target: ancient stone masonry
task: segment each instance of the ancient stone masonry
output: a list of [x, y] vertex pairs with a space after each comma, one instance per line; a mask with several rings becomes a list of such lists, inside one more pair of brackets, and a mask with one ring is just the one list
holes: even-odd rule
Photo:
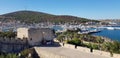
[[18, 29], [17, 30], [17, 38], [25, 38], [23, 37], [28, 38], [28, 41], [29, 45], [33, 46], [42, 44], [46, 44], [51, 42], [51, 44], [54, 38], [54, 34], [52, 29], [48, 28], [20, 28]]
[[25, 48], [29, 48], [28, 42], [27, 39], [21, 39], [23, 40], [16, 38], [0, 38], [0, 52], [6, 53], [10, 53], [19, 52], [22, 50], [27, 49]]
[[0, 41], [0, 52], [10, 53], [13, 52], [19, 52], [24, 49], [31, 47], [40, 45], [45, 44], [52, 44], [53, 43], [54, 35], [53, 30], [49, 28], [18, 28], [17, 31], [17, 38], [2, 38], [1, 36]]

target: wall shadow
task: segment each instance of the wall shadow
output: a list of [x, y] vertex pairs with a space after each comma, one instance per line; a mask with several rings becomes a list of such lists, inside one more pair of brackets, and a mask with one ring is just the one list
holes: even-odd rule
[[59, 42], [55, 42], [51, 44], [47, 44], [38, 46], [36, 47], [61, 47], [60, 43]]

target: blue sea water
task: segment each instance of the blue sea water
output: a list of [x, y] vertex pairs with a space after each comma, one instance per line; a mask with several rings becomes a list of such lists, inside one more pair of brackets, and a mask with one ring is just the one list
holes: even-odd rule
[[98, 33], [94, 33], [93, 35], [102, 36], [109, 38], [113, 40], [117, 40], [120, 41], [120, 30], [111, 30], [103, 29], [102, 31]]
[[[105, 29], [101, 30], [101, 32], [91, 34], [93, 35], [102, 36], [109, 38], [113, 40], [116, 40], [120, 41], [120, 30], [112, 30]], [[59, 26], [54, 26], [53, 29], [56, 30], [63, 30], [63, 28]]]
[[62, 30], [64, 29], [60, 26], [53, 26], [53, 28], [56, 32], [58, 30]]

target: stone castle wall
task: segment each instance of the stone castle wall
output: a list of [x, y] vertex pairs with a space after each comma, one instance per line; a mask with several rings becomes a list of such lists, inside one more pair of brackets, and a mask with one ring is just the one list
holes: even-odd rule
[[19, 38], [23, 39], [24, 37], [27, 38], [28, 38], [28, 28], [18, 28], [17, 31], [17, 38]]
[[26, 39], [21, 39], [23, 40], [19, 39], [16, 39], [18, 38], [14, 39], [16, 38], [0, 38], [0, 52], [8, 53], [15, 52], [20, 52], [20, 51], [25, 49], [29, 47], [29, 46]]
[[[31, 29], [29, 29], [29, 36], [28, 36], [30, 39], [27, 40], [28, 40], [31, 45], [39, 45], [41, 41], [42, 42], [42, 40], [53, 40], [55, 38], [53, 37], [54, 36], [53, 31], [50, 29], [49, 28], [39, 28], [39, 29], [34, 29], [34, 28], [33, 29], [31, 28]], [[32, 39], [32, 40], [31, 40]]]
[[18, 28], [17, 31], [17, 38], [28, 38], [28, 41], [31, 46], [38, 45], [44, 40], [53, 40], [54, 39], [54, 35], [53, 31], [49, 28]]
[[[63, 47], [73, 49], [84, 52], [89, 53], [91, 53], [89, 48], [77, 46], [77, 49], [75, 49], [75, 45], [68, 44], [64, 44], [65, 45], [63, 46], [64, 45], [61, 43], [59, 44]], [[97, 50], [93, 50], [92, 54], [104, 56], [109, 57], [111, 57], [110, 53], [108, 52]], [[120, 54], [113, 54], [113, 57], [111, 58], [120, 58]]]

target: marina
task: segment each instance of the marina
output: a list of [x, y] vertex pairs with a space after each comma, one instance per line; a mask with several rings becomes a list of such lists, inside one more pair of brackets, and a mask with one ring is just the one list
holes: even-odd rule
[[98, 0], [100, 1], [92, 0], [44, 0], [30, 0], [32, 1], [26, 0], [12, 0], [14, 1], [6, 0], [1, 0], [0, 3], [1, 8], [0, 13], [0, 58], [120, 58], [120, 8], [120, 1], [116, 0]]
[[[85, 28], [84, 26], [84, 29], [82, 25], [81, 28], [82, 26], [81, 31], [78, 32], [78, 34], [89, 34], [97, 36], [102, 36], [108, 38], [110, 38], [112, 40], [116, 40], [120, 41], [120, 27], [104, 27], [90, 28]], [[58, 32], [64, 32], [65, 30], [63, 27], [59, 26], [54, 26], [53, 29], [54, 29]], [[79, 26], [78, 28], [80, 28]]]
[[120, 30], [120, 29], [119, 25], [118, 27], [113, 27], [109, 26], [111, 27], [97, 27], [99, 28], [111, 30]]
[[97, 33], [93, 33], [92, 35], [101, 36], [109, 38], [112, 40], [116, 40], [120, 41], [120, 30], [113, 30], [103, 29], [102, 31]]
[[42, 27], [46, 28], [50, 28], [54, 29], [57, 33], [60, 32], [64, 32], [68, 30], [68, 29], [71, 30], [75, 30], [79, 29], [79, 30], [78, 34], [90, 34], [98, 36], [101, 36], [109, 38], [113, 40], [119, 40], [120, 42], [120, 27], [118, 26], [98, 26], [100, 27], [94, 26], [88, 26], [90, 25], [86, 26], [80, 24], [78, 25], [63, 24], [57, 25], [51, 24], [47, 24], [39, 23], [40, 24], [35, 24], [27, 25], [23, 24], [17, 25], [18, 24], [11, 26], [13, 25], [7, 26], [2, 26], [0, 27], [0, 31], [6, 32], [7, 31], [14, 30], [12, 31], [16, 32], [16, 29], [22, 27], [26, 27], [26, 25], [29, 29], [30, 27], [39, 28], [44, 28]]

